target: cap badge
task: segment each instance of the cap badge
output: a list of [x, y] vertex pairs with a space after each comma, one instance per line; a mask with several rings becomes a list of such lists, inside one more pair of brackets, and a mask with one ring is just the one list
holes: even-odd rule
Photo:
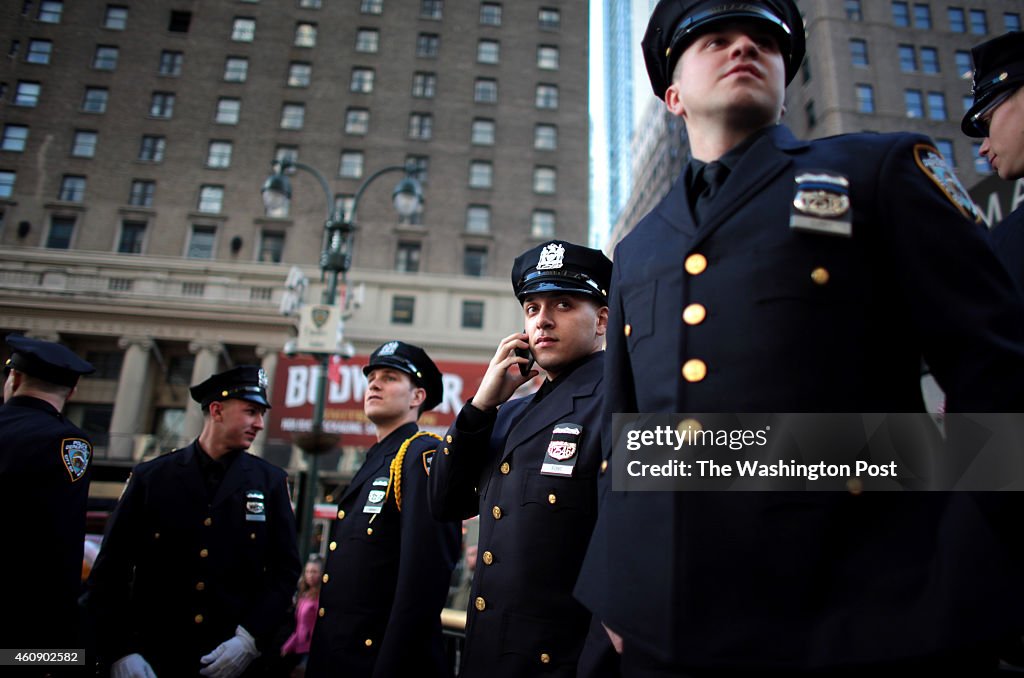
[[546, 270], [559, 269], [563, 267], [563, 260], [565, 252], [565, 248], [559, 243], [551, 243], [543, 248], [536, 266], [536, 270]]
[[266, 373], [264, 369], [260, 368], [258, 372], [258, 384], [260, 388], [265, 389], [268, 387], [268, 378]]
[[391, 341], [383, 345], [379, 350], [377, 354], [379, 356], [389, 356], [395, 354], [399, 346], [399, 342], [395, 341]]

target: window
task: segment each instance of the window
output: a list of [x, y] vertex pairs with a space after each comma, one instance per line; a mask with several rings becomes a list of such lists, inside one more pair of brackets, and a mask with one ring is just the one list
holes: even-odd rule
[[471, 139], [471, 143], [477, 145], [493, 145], [495, 142], [495, 121], [487, 119], [474, 119], [472, 124]]
[[905, 90], [905, 102], [906, 116], [910, 118], [924, 118], [923, 99], [922, 94], [920, 90], [908, 90]]
[[296, 25], [294, 40], [294, 45], [298, 47], [304, 47], [311, 48], [316, 45], [317, 33], [317, 24], [301, 22]]
[[491, 212], [489, 206], [475, 205], [471, 205], [467, 208], [466, 219], [466, 224], [465, 228], [467, 233], [478, 234], [486, 234], [490, 232], [490, 220]]
[[491, 188], [493, 177], [493, 168], [492, 163], [485, 161], [472, 161], [470, 165], [469, 186], [475, 188]]
[[283, 232], [273, 231], [262, 231], [258, 256], [258, 261], [268, 263], [280, 263], [283, 259], [283, 253], [285, 241], [285, 236]]
[[930, 30], [932, 26], [931, 14], [929, 5], [917, 3], [914, 6], [914, 24], [915, 28], [925, 30]]
[[84, 200], [86, 185], [86, 177], [77, 175], [63, 175], [58, 196], [58, 200], [72, 202], [81, 202]]
[[13, 191], [16, 179], [16, 172], [12, 171], [0, 170], [0, 198], [9, 198], [13, 195]]
[[973, 75], [973, 65], [971, 56], [969, 52], [964, 50], [957, 50], [955, 53], [955, 63], [956, 71], [961, 79], [970, 79]]
[[541, 7], [538, 12], [538, 25], [541, 30], [556, 30], [560, 29], [560, 10], [553, 8], [547, 8]]
[[320, 9], [322, 6], [322, 0], [299, 0], [299, 7], [307, 9]]
[[502, 19], [502, 4], [487, 2], [481, 4], [479, 21], [481, 25], [500, 26]]
[[487, 248], [483, 246], [471, 245], [467, 245], [464, 251], [463, 270], [464, 275], [478, 277], [482, 277], [487, 275]]
[[360, 108], [350, 108], [346, 111], [344, 132], [347, 134], [354, 135], [367, 135], [370, 116], [369, 110]]
[[374, 86], [374, 69], [360, 68], [353, 68], [350, 87], [350, 91], [361, 93], [372, 93]]
[[395, 270], [399, 272], [404, 272], [413, 273], [419, 271], [421, 254], [421, 243], [409, 241], [400, 241], [396, 249]]
[[361, 0], [360, 11], [364, 14], [369, 14], [378, 15], [382, 14], [383, 4], [383, 0]]
[[813, 129], [817, 124], [815, 107], [813, 99], [805, 103], [805, 113], [806, 125], [808, 129]]
[[108, 95], [108, 90], [105, 88], [87, 87], [83, 98], [82, 111], [93, 113], [104, 113], [107, 107]]
[[962, 96], [962, 107], [964, 114], [973, 106], [974, 100], [973, 95], [967, 94]]
[[189, 30], [192, 16], [190, 11], [171, 10], [169, 20], [168, 31], [172, 32], [187, 33]]
[[166, 139], [162, 136], [151, 136], [147, 135], [142, 137], [138, 159], [142, 161], [161, 162], [163, 159], [166, 146]]
[[161, 92], [154, 92], [152, 95], [149, 114], [154, 117], [167, 119], [172, 118], [175, 100], [175, 96], [173, 93]]
[[357, 52], [372, 53], [377, 53], [379, 48], [379, 31], [376, 29], [358, 29], [356, 36], [355, 48]]
[[211, 141], [208, 148], [207, 167], [211, 168], [222, 169], [230, 167], [233, 147], [232, 142], [228, 141]]
[[894, 25], [898, 27], [908, 27], [910, 24], [908, 3], [901, 1], [894, 1], [892, 4], [892, 13]]
[[293, 163], [298, 161], [298, 148], [294, 146], [284, 145], [278, 145], [275, 149], [274, 159], [278, 162], [288, 161]]
[[929, 118], [933, 120], [943, 120], [947, 119], [945, 95], [941, 92], [929, 92], [927, 96]]
[[958, 7], [949, 7], [947, 10], [947, 14], [950, 30], [955, 33], [966, 33], [966, 20], [964, 10]]
[[415, 298], [407, 296], [395, 296], [392, 300], [391, 322], [394, 324], [403, 324], [412, 325], [414, 320]]
[[533, 190], [537, 193], [548, 194], [552, 194], [556, 192], [556, 188], [557, 174], [555, 168], [547, 167], [535, 167], [533, 175]]
[[557, 85], [539, 84], [536, 88], [535, 104], [538, 109], [558, 109], [558, 89]]
[[906, 72], [913, 72], [917, 70], [917, 60], [916, 53], [913, 46], [909, 45], [898, 45], [898, 52], [901, 71]]
[[420, 18], [439, 20], [443, 18], [443, 0], [421, 0]]
[[19, 81], [16, 87], [13, 104], [17, 106], [33, 107], [37, 106], [41, 91], [41, 85], [35, 82]]
[[160, 75], [169, 76], [177, 76], [181, 75], [183, 60], [183, 53], [178, 51], [163, 50], [161, 53], [158, 71]]
[[150, 180], [132, 180], [128, 203], [133, 206], [146, 207], [152, 207], [155, 190], [155, 182]]
[[547, 210], [534, 210], [531, 219], [531, 237], [537, 239], [542, 239], [553, 238], [555, 235], [555, 213]]
[[405, 161], [404, 166], [410, 169], [410, 173], [423, 184], [428, 182], [429, 159], [427, 156], [411, 155], [407, 155]]
[[440, 37], [436, 34], [420, 33], [417, 38], [416, 53], [417, 57], [431, 58], [438, 57]]
[[432, 115], [424, 113], [412, 113], [409, 117], [408, 135], [410, 139], [429, 140], [432, 136]]
[[121, 231], [117, 251], [118, 253], [135, 254], [141, 254], [143, 250], [143, 244], [146, 228], [146, 222], [132, 221], [123, 221], [121, 225]]
[[437, 79], [435, 73], [420, 72], [414, 73], [412, 88], [412, 96], [418, 98], [433, 98], [435, 95]]
[[478, 103], [496, 103], [498, 98], [497, 81], [493, 79], [485, 78], [477, 78], [474, 84], [474, 101]]
[[557, 126], [548, 124], [539, 124], [535, 126], [534, 144], [534, 148], [540, 150], [557, 150]]
[[109, 46], [97, 46], [92, 65], [94, 69], [112, 71], [116, 69], [118, 60], [119, 51], [117, 47]]
[[462, 305], [462, 319], [461, 324], [463, 328], [472, 329], [481, 329], [483, 326], [484, 302], [480, 301], [463, 300]]
[[98, 135], [96, 131], [76, 130], [74, 135], [71, 153], [72, 156], [77, 157], [91, 158], [94, 157], [97, 143]]
[[61, 217], [55, 216], [51, 218], [50, 227], [46, 243], [46, 248], [57, 249], [69, 249], [70, 247], [75, 225], [75, 219], [71, 217]]
[[238, 124], [240, 115], [240, 100], [236, 98], [219, 98], [215, 115], [215, 121], [220, 124], [225, 124], [234, 125]]
[[214, 213], [219, 213], [222, 211], [224, 191], [223, 186], [211, 185], [203, 185], [200, 189], [198, 204], [197, 208], [199, 212]]
[[106, 379], [111, 380], [118, 379], [122, 367], [124, 354], [119, 351], [88, 351], [86, 354], [86, 360], [95, 367], [95, 372], [91, 374], [91, 378], [98, 379]]
[[[1019, 31], [1021, 30], [1021, 19], [1019, 13], [1008, 13], [1004, 13], [1004, 28], [1006, 32]], [[988, 165], [987, 160], [985, 162], [986, 168]]]
[[923, 73], [932, 74], [936, 74], [940, 72], [938, 57], [938, 50], [933, 47], [920, 47], [920, 53], [921, 69]]
[[986, 11], [979, 9], [971, 9], [969, 13], [970, 23], [970, 33], [978, 35], [984, 35], [988, 33]]
[[103, 27], [110, 30], [125, 30], [127, 26], [128, 12], [128, 8], [122, 6], [108, 5], [104, 16]]
[[852, 65], [865, 67], [869, 65], [868, 53], [866, 40], [860, 39], [850, 39], [849, 44], [850, 44], [851, 60]]
[[954, 146], [952, 141], [948, 139], [937, 138], [935, 141], [936, 148], [951, 167], [955, 169], [957, 165], [955, 158]]
[[248, 63], [248, 59], [244, 57], [228, 57], [225, 63], [224, 80], [228, 82], [245, 82], [247, 78]]
[[256, 26], [256, 21], [252, 18], [235, 18], [233, 24], [231, 36], [231, 41], [242, 42], [253, 42]]
[[43, 0], [40, 4], [37, 18], [40, 22], [49, 23], [60, 23], [64, 3], [60, 0]]
[[500, 60], [500, 43], [493, 40], [481, 40], [478, 42], [477, 57], [477, 62], [487, 64], [497, 64]]
[[212, 259], [214, 254], [214, 249], [216, 237], [216, 229], [211, 226], [207, 226], [193, 225], [191, 235], [186, 254], [186, 258], [208, 259]]
[[538, 47], [537, 54], [537, 67], [544, 70], [558, 70], [559, 66], [559, 49], [555, 46], [547, 46], [543, 45]]
[[875, 107], [873, 93], [873, 86], [869, 84], [856, 84], [856, 106], [859, 113], [873, 114], [875, 111]]
[[22, 125], [8, 124], [4, 126], [2, 141], [0, 139], [0, 150], [18, 152], [23, 152], [26, 146], [29, 133], [29, 127]]
[[347, 194], [336, 194], [334, 197], [334, 214], [338, 215], [340, 218], [349, 219], [351, 215], [351, 210], [354, 203], [354, 196]]
[[981, 143], [979, 142], [972, 143], [972, 148], [974, 160], [974, 167], [975, 171], [981, 174], [987, 174], [991, 172], [991, 166], [986, 157], [980, 155]]
[[363, 163], [364, 157], [362, 151], [342, 151], [339, 172], [339, 176], [343, 178], [352, 178], [357, 179], [362, 177], [363, 171]]
[[282, 111], [280, 121], [280, 127], [283, 129], [289, 129], [298, 130], [303, 128], [305, 108], [303, 103], [285, 103], [282, 107]]
[[33, 39], [29, 41], [28, 48], [26, 55], [26, 60], [29, 63], [44, 64], [49, 64], [52, 51], [52, 42], [48, 40], [39, 40]]
[[289, 66], [287, 82], [287, 86], [292, 87], [308, 87], [311, 82], [311, 72], [312, 68], [311, 64], [303, 62], [292, 62]]
[[847, 19], [851, 21], [862, 21], [862, 12], [860, 0], [844, 0], [844, 7]]

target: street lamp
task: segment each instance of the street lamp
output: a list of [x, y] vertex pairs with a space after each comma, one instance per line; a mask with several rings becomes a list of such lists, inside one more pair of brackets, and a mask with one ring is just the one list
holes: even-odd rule
[[[351, 265], [358, 204], [363, 193], [372, 182], [384, 174], [402, 171], [405, 175], [392, 192], [392, 198], [395, 209], [401, 217], [407, 218], [416, 213], [423, 201], [421, 184], [415, 177], [417, 169], [412, 165], [396, 165], [386, 167], [368, 176], [356, 190], [349, 213], [337, 213], [334, 208], [334, 200], [329, 186], [323, 174], [309, 165], [287, 159], [273, 162], [271, 175], [266, 179], [261, 190], [267, 216], [282, 217], [288, 214], [292, 194], [291, 183], [285, 172], [292, 168], [305, 171], [314, 176], [323, 190], [326, 201], [325, 244], [320, 257], [321, 281], [326, 277], [322, 298], [322, 305], [333, 306], [336, 302], [339, 279], [344, 284]], [[334, 447], [340, 436], [325, 433], [323, 427], [327, 390], [327, 375], [331, 353], [317, 353], [320, 363], [311, 433], [294, 437], [295, 441], [307, 455], [308, 471], [303, 504], [300, 515], [299, 544], [309, 546], [312, 539], [313, 512], [318, 480], [318, 455], [328, 451]]]

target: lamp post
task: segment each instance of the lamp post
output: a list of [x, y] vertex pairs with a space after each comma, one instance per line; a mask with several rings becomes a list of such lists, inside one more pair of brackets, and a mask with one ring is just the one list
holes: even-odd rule
[[[335, 212], [332, 193], [324, 175], [311, 166], [295, 161], [283, 160], [272, 163], [272, 172], [261, 189], [266, 215], [271, 216], [283, 216], [287, 214], [292, 194], [291, 183], [285, 172], [292, 168], [304, 171], [314, 176], [323, 190], [326, 201], [325, 242], [320, 258], [321, 282], [326, 278], [322, 296], [322, 305], [332, 306], [336, 303], [339, 281], [344, 284], [351, 265], [358, 204], [363, 193], [372, 182], [384, 174], [402, 171], [405, 175], [392, 192], [393, 205], [401, 217], [408, 217], [415, 213], [422, 203], [422, 188], [415, 175], [415, 166], [388, 166], [368, 176], [357, 189], [348, 214]], [[300, 514], [299, 544], [309, 548], [312, 538], [313, 513], [318, 481], [318, 456], [334, 447], [340, 436], [323, 432], [323, 427], [327, 393], [327, 374], [332, 353], [315, 354], [320, 363], [311, 433], [307, 435], [295, 436], [296, 442], [307, 455], [308, 469], [303, 505]]]

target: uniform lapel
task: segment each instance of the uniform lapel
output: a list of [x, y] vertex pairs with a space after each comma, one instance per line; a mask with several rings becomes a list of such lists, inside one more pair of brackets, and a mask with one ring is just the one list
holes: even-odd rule
[[216, 492], [212, 505], [217, 506], [233, 495], [245, 483], [249, 476], [253, 463], [251, 455], [246, 452], [242, 452], [229, 466], [221, 483]]
[[[177, 462], [179, 471], [178, 478], [186, 493], [193, 495], [201, 500], [203, 506], [207, 502], [207, 497], [198, 463], [195, 459], [196, 449], [196, 442], [182, 449]], [[182, 500], [184, 504], [192, 504], [183, 495]]]
[[674, 183], [665, 199], [660, 202], [656, 208], [659, 216], [674, 228], [689, 236], [693, 236], [698, 230], [689, 206], [688, 189], [686, 185], [686, 173], [685, 168]]
[[[371, 478], [387, 475], [390, 469], [385, 468], [385, 462], [392, 456], [391, 452], [396, 452], [402, 441], [413, 435], [417, 429], [416, 424], [406, 424], [395, 430], [383, 440], [371, 447], [364, 462], [342, 494], [338, 504], [342, 503], [352, 494], [358, 492], [362, 485]], [[395, 438], [401, 439], [396, 442]]]

